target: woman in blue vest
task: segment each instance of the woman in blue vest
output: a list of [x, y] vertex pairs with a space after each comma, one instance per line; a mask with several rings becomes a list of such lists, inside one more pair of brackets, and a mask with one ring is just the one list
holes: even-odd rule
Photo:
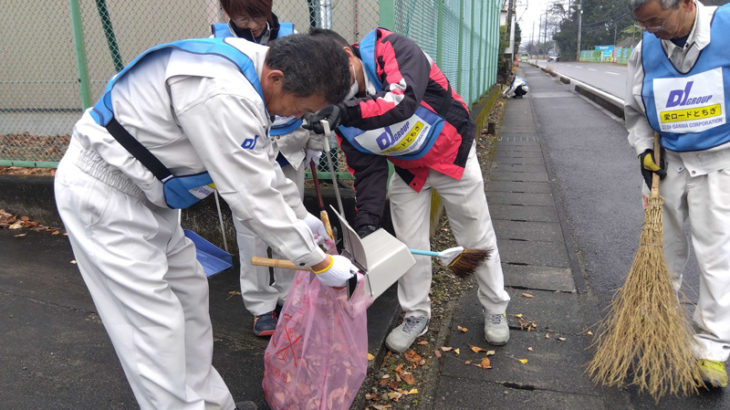
[[[730, 6], [708, 7], [695, 0], [628, 0], [634, 17], [646, 30], [640, 43], [635, 49], [628, 63], [628, 94], [625, 100], [625, 119], [629, 140], [639, 157], [642, 172], [648, 187], [653, 172], [661, 175], [660, 193], [664, 200], [663, 211], [664, 255], [676, 289], [680, 289], [682, 276], [690, 253], [690, 240], [700, 268], [700, 285], [698, 302], [693, 315], [696, 330], [693, 346], [701, 375], [709, 386], [726, 388], [728, 380], [725, 363], [730, 353], [730, 117], [727, 110], [730, 106], [730, 56], [727, 52], [727, 40], [730, 36]], [[654, 131], [659, 131], [662, 154], [658, 165], [652, 148]], [[683, 229], [688, 222], [689, 232]]]
[[[236, 230], [239, 252], [241, 293], [244, 305], [253, 317], [253, 331], [255, 335], [264, 337], [273, 335], [277, 321], [277, 312], [283, 304], [291, 284], [294, 272], [284, 269], [274, 269], [274, 280], [272, 284], [268, 267], [253, 266], [250, 262], [252, 256], [268, 257], [267, 244], [253, 232], [234, 219], [234, 226]], [[259, 44], [265, 45], [270, 41], [295, 33], [293, 23], [281, 22], [273, 12], [271, 0], [220, 0], [221, 6], [229, 18], [229, 22], [212, 25], [213, 35], [218, 38], [237, 37]], [[312, 159], [317, 163], [324, 147], [320, 137], [300, 127], [301, 121], [294, 117], [277, 117], [270, 132], [279, 151], [277, 160], [287, 178], [294, 181], [302, 199], [304, 190], [304, 173]]]
[[195, 245], [185, 235], [178, 221], [178, 208], [188, 207], [210, 193], [212, 182], [236, 218], [300, 266], [316, 270], [321, 281], [330, 286], [342, 286], [355, 268], [346, 257], [325, 255], [315, 241], [313, 231], [326, 235], [320, 220], [306, 211], [292, 182], [285, 177], [274, 161], [274, 150], [267, 135], [272, 115], [299, 116], [342, 99], [349, 88], [349, 62], [341, 47], [303, 35], [291, 35], [268, 48], [240, 39], [194, 39], [159, 45], [142, 54], [109, 81], [104, 95], [75, 125], [68, 150], [60, 162], [55, 179], [55, 198], [80, 270], [141, 409], [234, 409], [234, 401], [222, 378], [212, 366], [213, 344], [206, 275], [196, 259]]

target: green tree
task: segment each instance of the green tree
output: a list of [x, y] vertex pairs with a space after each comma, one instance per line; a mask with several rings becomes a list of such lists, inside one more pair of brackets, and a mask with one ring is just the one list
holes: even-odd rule
[[[593, 49], [598, 45], [614, 45], [627, 37], [631, 37], [631, 28], [635, 22], [625, 0], [582, 0], [583, 13], [582, 17], [581, 50]], [[578, 1], [574, 1], [571, 5], [568, 16], [561, 21], [559, 31], [552, 37], [558, 44], [561, 60], [576, 60], [577, 30], [578, 25], [577, 14]]]

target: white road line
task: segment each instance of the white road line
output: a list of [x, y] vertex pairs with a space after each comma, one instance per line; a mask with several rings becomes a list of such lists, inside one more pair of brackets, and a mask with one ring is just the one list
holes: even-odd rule
[[590, 71], [594, 71], [594, 72], [599, 70], [592, 68], [587, 69]]
[[616, 75], [620, 75], [620, 73], [610, 72], [606, 72], [606, 74]]

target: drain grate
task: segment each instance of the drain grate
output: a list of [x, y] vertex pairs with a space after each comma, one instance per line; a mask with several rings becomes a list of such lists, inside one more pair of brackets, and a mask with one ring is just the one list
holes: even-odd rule
[[498, 140], [501, 142], [516, 143], [520, 143], [537, 142], [539, 137], [531, 135], [520, 135], [518, 136], [500, 136]]

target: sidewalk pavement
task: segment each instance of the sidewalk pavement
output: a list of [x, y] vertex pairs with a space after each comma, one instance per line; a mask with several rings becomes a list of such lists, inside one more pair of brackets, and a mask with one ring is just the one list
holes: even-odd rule
[[[508, 100], [486, 191], [491, 215], [497, 235], [506, 286], [512, 299], [507, 311], [512, 339], [503, 347], [489, 346], [483, 339], [483, 314], [475, 290], [464, 294], [453, 316], [448, 346], [460, 347], [460, 356], [446, 353], [438, 379], [433, 408], [440, 409], [472, 409], [479, 408], [522, 409], [526, 408], [599, 409], [606, 408], [602, 394], [584, 375], [584, 364], [591, 358], [586, 348], [591, 342], [588, 324], [594, 320], [585, 316], [584, 301], [576, 286], [571, 262], [562, 230], [560, 211], [556, 205], [552, 187], [544, 159], [529, 98]], [[485, 354], [471, 352], [469, 344], [496, 351], [490, 358], [492, 369], [485, 370], [476, 366], [463, 364], [468, 360], [478, 364]], [[465, 333], [458, 331], [457, 325], [471, 330]]]
[[[512, 298], [507, 310], [511, 334], [510, 341], [504, 346], [491, 346], [483, 340], [483, 314], [475, 289], [463, 294], [453, 315], [445, 345], [460, 349], [459, 356], [448, 351], [442, 354], [440, 366], [433, 377], [433, 409], [439, 409], [647, 409], [685, 409], [728, 408], [723, 388], [687, 397], [664, 397], [657, 405], [647, 393], [639, 394], [636, 388], [606, 388], [592, 384], [584, 370], [593, 355], [590, 348], [597, 325], [606, 311], [586, 281], [583, 262], [577, 258], [582, 249], [575, 244], [569, 221], [560, 194], [572, 195], [568, 187], [562, 187], [548, 158], [561, 154], [542, 151], [547, 144], [540, 139], [545, 125], [538, 125], [537, 114], [556, 113], [555, 104], [571, 106], [557, 100], [569, 98], [577, 104], [575, 93], [581, 94], [587, 90], [575, 91], [567, 89], [565, 78], [553, 78], [533, 67], [522, 67], [519, 73], [528, 77], [530, 92], [525, 98], [508, 100], [486, 188], [488, 202], [497, 237], [507, 290]], [[494, 351], [490, 358], [492, 369], [483, 369], [476, 366], [486, 353], [470, 351], [470, 345]], [[558, 116], [565, 124], [554, 126], [566, 133], [575, 132], [572, 116], [580, 114], [565, 112]], [[613, 158], [594, 158], [597, 171]], [[587, 96], [596, 107], [603, 107], [605, 102]]]

